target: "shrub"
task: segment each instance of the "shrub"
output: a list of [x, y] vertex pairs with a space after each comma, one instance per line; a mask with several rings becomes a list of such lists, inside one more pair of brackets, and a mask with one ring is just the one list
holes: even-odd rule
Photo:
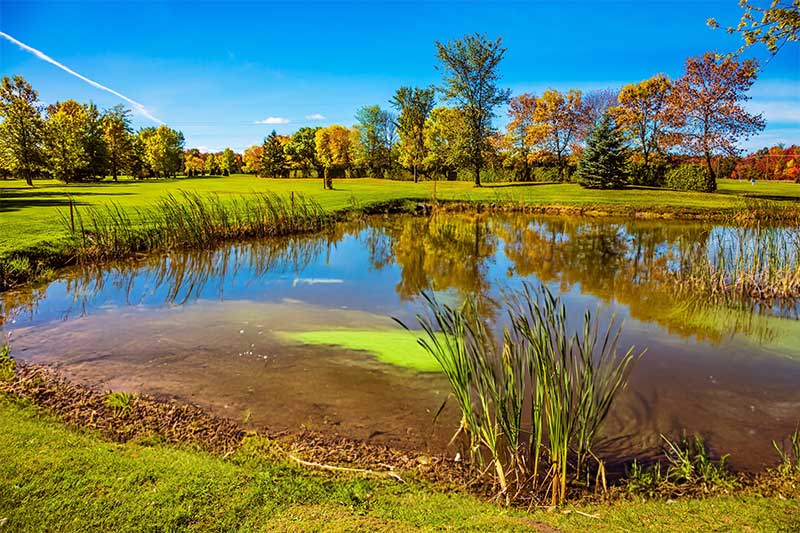
[[717, 187], [715, 178], [708, 173], [707, 169], [699, 165], [691, 164], [685, 164], [668, 171], [665, 178], [665, 186], [670, 189], [679, 190], [705, 192], [714, 192]]
[[664, 185], [667, 168], [664, 162], [652, 162], [647, 166], [640, 162], [628, 162], [626, 169], [630, 185], [638, 185], [660, 187]]

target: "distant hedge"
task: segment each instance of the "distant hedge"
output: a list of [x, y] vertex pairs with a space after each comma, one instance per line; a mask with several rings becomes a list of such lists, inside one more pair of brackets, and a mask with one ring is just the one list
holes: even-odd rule
[[709, 173], [705, 167], [693, 164], [685, 164], [668, 171], [665, 177], [665, 186], [670, 189], [703, 192], [714, 192], [717, 187], [716, 180]]

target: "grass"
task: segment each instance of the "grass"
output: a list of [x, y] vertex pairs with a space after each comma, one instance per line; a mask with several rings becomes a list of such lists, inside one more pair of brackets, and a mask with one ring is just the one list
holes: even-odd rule
[[167, 445], [114, 444], [101, 439], [93, 433], [70, 428], [31, 407], [0, 399], [0, 527], [9, 531], [320, 531], [427, 531], [443, 529], [466, 531], [528, 531], [544, 523], [568, 531], [696, 531], [712, 529], [730, 531], [791, 531], [800, 526], [800, 500], [762, 497], [752, 494], [671, 501], [621, 501], [567, 507], [553, 512], [504, 509], [457, 492], [444, 492], [413, 481], [403, 484], [354, 476], [321, 474], [264, 454], [262, 443], [252, 442], [228, 459]]
[[[170, 193], [175, 195], [184, 190], [200, 194], [218, 194], [223, 198], [256, 192], [286, 195], [294, 192], [316, 201], [326, 210], [350, 209], [353, 197], [361, 205], [407, 198], [414, 200], [430, 199], [433, 191], [432, 182], [413, 183], [371, 179], [334, 180], [334, 191], [323, 191], [320, 179], [265, 179], [247, 175], [235, 175], [227, 177], [203, 177], [137, 181], [127, 180], [68, 185], [52, 180], [38, 180], [32, 189], [19, 180], [0, 181], [0, 255], [66, 237], [58, 212], [67, 212], [70, 197], [78, 207], [99, 207], [113, 202], [123, 210], [133, 213], [137, 209], [152, 207]], [[536, 206], [560, 206], [626, 213], [634, 211], [658, 213], [715, 216], [745, 208], [750, 197], [789, 203], [800, 200], [800, 184], [760, 182], [755, 186], [732, 180], [720, 180], [718, 192], [709, 194], [638, 188], [618, 191], [587, 190], [573, 184], [517, 185], [499, 184], [476, 188], [469, 182], [438, 182], [436, 197], [449, 200], [514, 201]]]
[[422, 372], [430, 372], [439, 371], [440, 367], [434, 358], [423, 348], [417, 342], [418, 336], [405, 330], [377, 330], [333, 329], [292, 332], [280, 332], [279, 336], [290, 341], [305, 344], [334, 346], [352, 350], [365, 351], [375, 356], [377, 360], [381, 362]]

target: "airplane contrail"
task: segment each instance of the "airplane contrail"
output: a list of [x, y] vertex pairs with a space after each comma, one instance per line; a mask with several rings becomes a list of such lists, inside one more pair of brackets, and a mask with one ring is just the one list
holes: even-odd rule
[[0, 31], [0, 36], [41, 59], [57, 67], [89, 84], [99, 89], [110, 93], [122, 99], [132, 105], [141, 114], [151, 120], [159, 124], [164, 124], [164, 122], [151, 114], [144, 105], [112, 89], [82, 75], [62, 64], [40, 51], [20, 41], [4, 32]]

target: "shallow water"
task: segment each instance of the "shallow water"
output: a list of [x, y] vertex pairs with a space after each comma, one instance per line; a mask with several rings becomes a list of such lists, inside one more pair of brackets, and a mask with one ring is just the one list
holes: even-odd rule
[[741, 230], [675, 222], [621, 222], [567, 218], [444, 216], [433, 218], [386, 217], [337, 226], [325, 235], [230, 245], [213, 251], [168, 254], [98, 269], [74, 269], [47, 286], [2, 294], [2, 332], [12, 337], [12, 354], [25, 360], [56, 365], [74, 379], [108, 389], [142, 392], [187, 400], [254, 427], [291, 431], [301, 426], [398, 446], [433, 451], [443, 451], [459, 419], [452, 404], [433, 426], [433, 416], [448, 394], [442, 375], [384, 363], [369, 353], [332, 346], [304, 345], [287, 340], [286, 332], [339, 329], [384, 330], [397, 327], [390, 316], [414, 327], [414, 315], [423, 309], [419, 291], [433, 287], [441, 300], [456, 304], [468, 295], [478, 295], [484, 316], [500, 328], [503, 314], [496, 304], [503, 289], [517, 287], [525, 280], [561, 293], [576, 326], [587, 308], [625, 322], [620, 346], [647, 348], [605, 427], [605, 452], [613, 458], [652, 453], [660, 446], [660, 435], [703, 434], [714, 453], [729, 453], [735, 467], [751, 469], [776, 462], [771, 440], [788, 437], [800, 421], [800, 328], [796, 303], [779, 306], [714, 303], [677, 297], [666, 279], [670, 271], [728, 241]]

